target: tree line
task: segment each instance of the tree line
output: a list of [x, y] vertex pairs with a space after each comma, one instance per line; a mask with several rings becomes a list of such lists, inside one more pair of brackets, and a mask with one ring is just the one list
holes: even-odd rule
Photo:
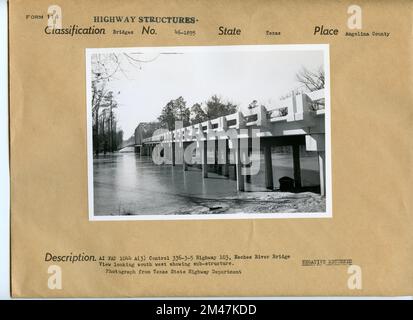
[[105, 154], [109, 152], [114, 152], [118, 150], [123, 141], [123, 131], [118, 128], [116, 116], [114, 111], [118, 106], [114, 96], [113, 91], [105, 91], [103, 88], [99, 89], [95, 88], [92, 92], [92, 101], [94, 102], [92, 110], [93, 124], [93, 146], [94, 154], [97, 155], [101, 153]]
[[238, 106], [228, 101], [225, 101], [217, 95], [213, 95], [204, 103], [194, 103], [191, 107], [187, 107], [187, 103], [182, 96], [175, 99], [171, 100], [164, 106], [158, 119], [161, 127], [170, 130], [175, 130], [175, 121], [182, 121], [183, 126], [187, 126], [197, 124], [205, 121], [214, 119], [237, 112]]
[[101, 153], [116, 152], [123, 142], [123, 131], [118, 128], [115, 111], [119, 106], [116, 100], [114, 92], [108, 89], [109, 83], [113, 77], [119, 70], [119, 59], [118, 55], [110, 54], [96, 54], [91, 57], [92, 75], [92, 95], [93, 147], [93, 151], [96, 156]]

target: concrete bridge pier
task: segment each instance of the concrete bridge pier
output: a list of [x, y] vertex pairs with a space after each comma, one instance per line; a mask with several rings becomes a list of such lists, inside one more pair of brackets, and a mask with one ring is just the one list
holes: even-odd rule
[[316, 134], [306, 135], [306, 151], [313, 151], [317, 152], [319, 165], [320, 187], [320, 194], [325, 197], [326, 191], [326, 178], [325, 155], [325, 134], [323, 133]]
[[319, 165], [320, 183], [320, 192], [322, 196], [325, 196], [326, 192], [326, 183], [325, 164], [325, 151], [319, 151], [318, 154]]
[[301, 189], [302, 185], [301, 179], [301, 175], [300, 156], [300, 145], [298, 144], [294, 144], [292, 145], [293, 153], [293, 162], [294, 182], [294, 186], [296, 190]]
[[[252, 157], [252, 138], [248, 138], [248, 145], [247, 152], [244, 156], [243, 162], [244, 164], [247, 163], [246, 159], [245, 159], [247, 154], [248, 155], [248, 159], [251, 159], [248, 161], [252, 161], [251, 155]], [[245, 179], [247, 183], [251, 183], [251, 175], [247, 175], [246, 174]], [[252, 165], [247, 165], [247, 167], [250, 167]]]
[[172, 166], [175, 166], [176, 164], [176, 152], [175, 154], [176, 148], [176, 144], [175, 142], [171, 142], [171, 162]]
[[202, 172], [203, 178], [208, 178], [208, 167], [207, 158], [208, 160], [207, 154], [208, 148], [206, 139], [205, 141], [204, 141], [200, 141], [201, 146], [200, 147], [201, 152], [201, 156]]
[[185, 155], [184, 157], [186, 148], [185, 142], [181, 142], [182, 144], [181, 143], [182, 156], [181, 154], [182, 161], [182, 165], [183, 171], [187, 171], [188, 170], [188, 166], [185, 160]]
[[218, 174], [219, 174], [221, 170], [221, 166], [219, 164], [219, 140], [217, 139], [215, 139], [214, 144], [214, 172]]
[[193, 143], [194, 142], [187, 142], [183, 141], [179, 143], [179, 147], [180, 152], [178, 154], [179, 159], [183, 160], [182, 161], [182, 165], [183, 171], [188, 171], [188, 164], [185, 160], [185, 152], [187, 147]]
[[242, 164], [243, 152], [241, 148], [241, 141], [242, 140], [238, 139], [238, 144], [236, 148], [235, 149], [235, 159], [236, 171], [237, 191], [245, 191], [245, 184], [244, 177], [242, 174]]
[[266, 188], [272, 190], [274, 189], [273, 172], [272, 159], [272, 155], [271, 144], [268, 140], [268, 142], [264, 142], [263, 148], [264, 158], [265, 176], [265, 180]]
[[222, 173], [225, 177], [229, 177], [229, 143], [227, 138], [225, 141], [225, 149], [223, 155]]

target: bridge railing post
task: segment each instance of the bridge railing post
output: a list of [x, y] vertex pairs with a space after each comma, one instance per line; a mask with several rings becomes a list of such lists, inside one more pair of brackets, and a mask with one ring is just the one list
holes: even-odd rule
[[286, 100], [287, 106], [287, 120], [288, 122], [293, 121], [295, 120], [296, 104], [296, 100], [295, 91], [292, 91], [291, 96], [290, 98]]
[[237, 112], [236, 123], [236, 129], [242, 129], [246, 127], [246, 122], [244, 117], [242, 113], [243, 112]]
[[257, 125], [261, 127], [267, 127], [268, 123], [267, 110], [264, 106], [260, 106], [258, 109], [257, 116]]

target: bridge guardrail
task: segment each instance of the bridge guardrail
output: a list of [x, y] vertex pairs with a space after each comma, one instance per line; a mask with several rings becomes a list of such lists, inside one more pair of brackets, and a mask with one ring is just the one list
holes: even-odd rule
[[293, 92], [289, 98], [280, 101], [280, 105], [275, 108], [267, 110], [263, 105], [243, 113], [241, 111], [197, 124], [192, 125], [167, 132], [159, 135], [155, 135], [149, 138], [143, 139], [144, 143], [158, 142], [163, 141], [170, 141], [176, 136], [204, 136], [212, 131], [218, 132], [230, 129], [242, 129], [253, 126], [265, 127], [271, 123], [280, 122], [284, 122], [300, 121], [304, 119], [304, 113], [311, 114], [315, 116], [322, 116], [325, 114], [324, 105], [325, 94], [323, 89], [307, 93], [299, 93]]

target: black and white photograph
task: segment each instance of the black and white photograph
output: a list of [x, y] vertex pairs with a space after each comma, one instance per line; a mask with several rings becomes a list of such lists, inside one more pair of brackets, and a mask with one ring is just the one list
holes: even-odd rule
[[95, 220], [284, 218], [308, 218], [331, 217], [330, 115], [329, 45], [272, 45], [120, 48], [86, 49], [86, 71], [88, 130], [88, 167], [89, 219]]

